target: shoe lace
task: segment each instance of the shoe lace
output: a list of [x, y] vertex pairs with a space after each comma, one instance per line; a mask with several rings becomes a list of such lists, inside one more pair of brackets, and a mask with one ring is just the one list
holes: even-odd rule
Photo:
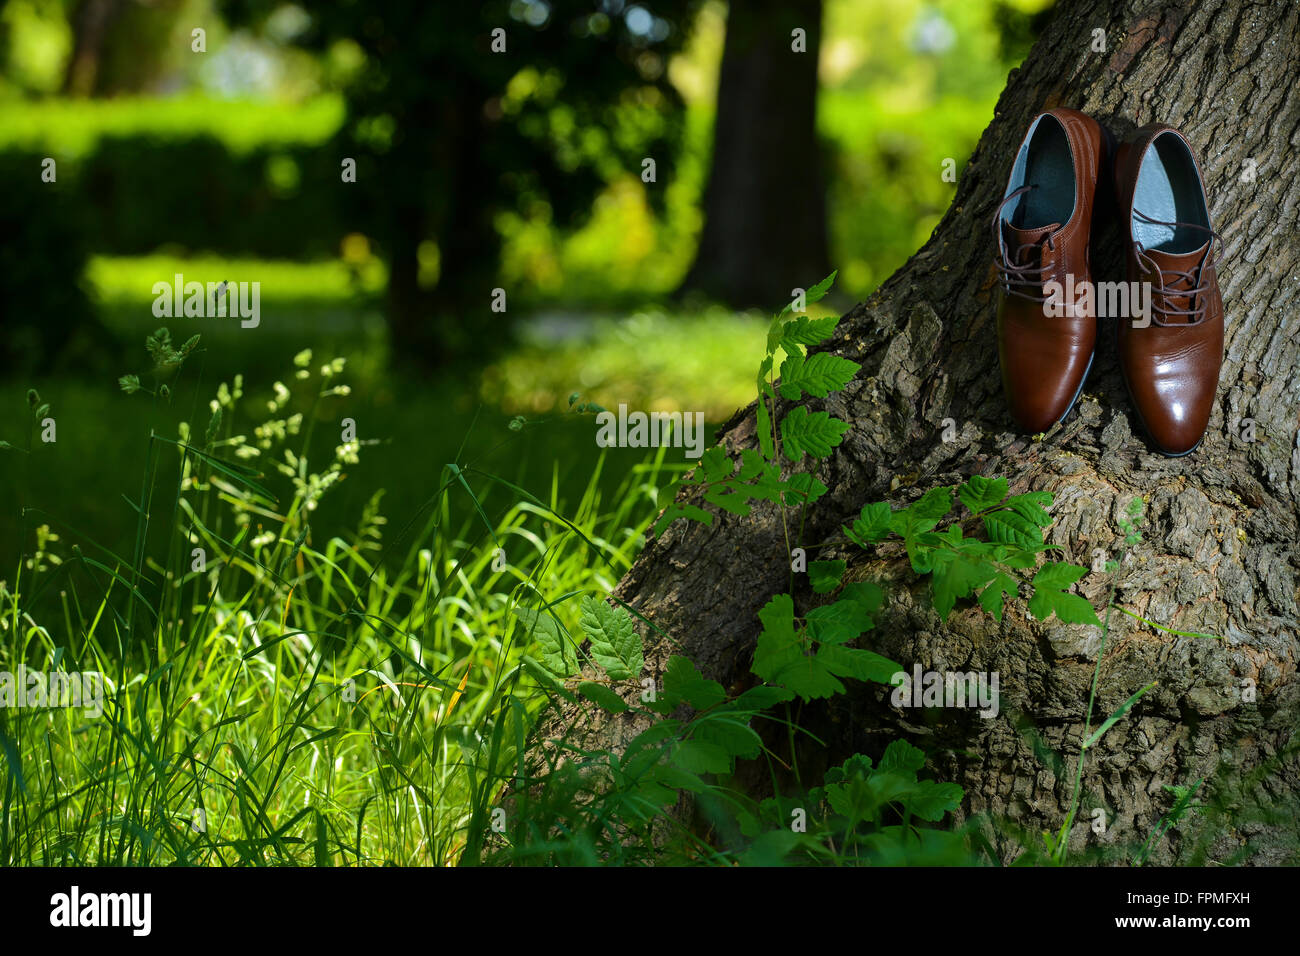
[[[1054, 251], [1054, 233], [1037, 242], [1021, 244], [1005, 259], [1000, 255], [1004, 245], [1000, 232], [1002, 208], [1009, 202], [1037, 187], [1037, 184], [1028, 184], [1007, 194], [996, 209], [991, 223], [995, 246], [999, 251], [994, 260], [999, 274], [999, 282], [1007, 295], [1017, 296], [1038, 303], [1046, 303], [1050, 297], [1041, 293], [1046, 274], [1053, 267], [1021, 264], [1022, 254], [1027, 250], [1040, 248], [1044, 245]], [[1029, 259], [1030, 263], [1042, 260], [1036, 257]], [[1032, 294], [1023, 289], [1039, 290]]]
[[[1202, 279], [1206, 277], [1206, 266], [1211, 263], [1215, 240], [1219, 243], [1220, 253], [1222, 248], [1222, 236], [1212, 229], [1195, 223], [1157, 220], [1134, 208], [1132, 213], [1143, 222], [1175, 228], [1188, 228], [1207, 233], [1211, 236], [1201, 260], [1193, 270], [1161, 269], [1141, 242], [1134, 241], [1134, 248], [1137, 259], [1150, 272], [1160, 278], [1160, 288], [1154, 290], [1152, 305], [1152, 322], [1161, 326], [1201, 324], [1208, 316], [1208, 298], [1206, 294], [1210, 291], [1208, 280], [1202, 284]], [[1190, 309], [1174, 308], [1174, 300], [1187, 298]], [[1183, 321], [1164, 321], [1173, 316], [1183, 317]]]

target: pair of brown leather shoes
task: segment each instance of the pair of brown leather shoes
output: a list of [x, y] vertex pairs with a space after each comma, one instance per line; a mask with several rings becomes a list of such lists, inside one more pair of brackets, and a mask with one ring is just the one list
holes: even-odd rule
[[[1027, 431], [1041, 433], [1066, 416], [1077, 400], [1094, 360], [1098, 316], [1116, 318], [1121, 369], [1137, 413], [1158, 449], [1169, 457], [1188, 454], [1200, 444], [1209, 420], [1218, 383], [1224, 340], [1223, 311], [1212, 256], [1213, 233], [1201, 174], [1188, 140], [1173, 127], [1155, 123], [1137, 130], [1114, 156], [1113, 138], [1098, 122], [1080, 111], [1060, 107], [1035, 117], [1017, 154], [1004, 196], [993, 219], [1001, 293], [998, 311], [998, 343], [1004, 389], [1013, 418]], [[1118, 214], [1126, 252], [1126, 283], [1094, 283], [1089, 253], [1101, 223], [1113, 210]]]

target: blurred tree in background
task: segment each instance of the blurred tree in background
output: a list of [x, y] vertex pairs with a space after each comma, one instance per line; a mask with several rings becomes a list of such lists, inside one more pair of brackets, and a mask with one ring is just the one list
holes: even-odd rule
[[[59, 218], [31, 238], [76, 233], [91, 256], [198, 255], [342, 261], [359, 274], [381, 264], [389, 354], [422, 368], [468, 358], [475, 345], [505, 343], [504, 321], [549, 305], [579, 312], [666, 298], [675, 288], [696, 289], [729, 305], [768, 305], [835, 266], [847, 295], [863, 296], [925, 239], [953, 194], [939, 166], [963, 163], [1007, 74], [1034, 35], [1049, 0], [755, 0], [729, 9], [719, 0], [496, 0], [481, 5], [393, 1], [298, 5], [262, 0], [9, 0], [0, 9], [0, 154], [55, 156], [68, 200], [45, 210]], [[35, 323], [44, 286], [28, 284], [14, 304]], [[40, 181], [20, 173], [17, 187], [38, 193], [11, 206], [41, 209]], [[489, 309], [494, 287], [506, 289], [509, 312]], [[340, 181], [345, 156], [358, 161], [356, 184]], [[207, 53], [191, 52], [191, 30], [206, 30]], [[504, 52], [492, 52], [492, 30], [504, 29]], [[109, 281], [134, 270], [94, 269]]]
[[[116, 535], [123, 521], [121, 497], [84, 491], [133, 472], [132, 446], [116, 438], [160, 428], [145, 403], [116, 392], [116, 377], [139, 369], [142, 341], [159, 326], [150, 289], [161, 279], [261, 281], [263, 321], [258, 328], [188, 317], [170, 322], [177, 335], [203, 334], [190, 401], [205, 405], [216, 382], [242, 373], [251, 388], [268, 389], [299, 349], [348, 356], [355, 399], [398, 445], [440, 462], [455, 454], [478, 404], [487, 422], [560, 411], [575, 388], [594, 401], [666, 410], [695, 407], [722, 421], [753, 388], [742, 354], [761, 346], [762, 321], [695, 297], [673, 297], [699, 258], [690, 285], [734, 303], [747, 299], [703, 280], [703, 264], [731, 255], [733, 277], [775, 283], [775, 296], [753, 301], [766, 310], [835, 267], [844, 298], [864, 298], [926, 240], [956, 191], [941, 173], [950, 159], [958, 178], [1007, 78], [1038, 31], [1047, 0], [831, 0], [726, 4], [720, 0], [494, 0], [481, 4], [359, 0], [301, 4], [268, 0], [0, 0], [0, 244], [0, 408], [21, 409], [29, 385], [56, 403], [64, 458], [32, 480], [44, 500], [80, 526]], [[367, 460], [396, 514], [417, 508], [427, 488], [406, 453], [379, 446]], [[8, 503], [17, 500], [13, 459], [0, 459], [0, 542], [13, 532]], [[778, 59], [776, 72], [742, 58], [744, 22]], [[573, 433], [563, 459], [580, 475], [594, 451], [589, 433]], [[341, 516], [365, 506], [359, 479], [334, 499]], [[509, 313], [490, 312], [492, 288], [507, 290]], [[358, 160], [358, 182], [341, 182], [342, 158]], [[793, 28], [806, 29], [807, 54], [792, 52]], [[821, 209], [830, 261], [816, 253]], [[492, 53], [491, 30], [506, 30], [506, 52]], [[57, 183], [41, 180], [44, 160], [57, 160]], [[206, 53], [192, 51], [192, 30], [205, 29]], [[718, 209], [730, 192], [733, 229]], [[732, 180], [763, 175], [770, 189]], [[488, 363], [472, 347], [500, 349]]]
[[710, 174], [704, 201], [704, 226], [694, 264], [683, 283], [684, 290], [699, 290], [733, 307], [762, 307], [788, 297], [792, 287], [807, 285], [830, 271], [827, 243], [826, 188], [816, 118], [822, 23], [822, 0], [754, 0], [729, 6], [725, 47], [721, 63]]
[[[341, 2], [315, 7], [311, 26], [297, 41], [320, 52], [341, 41], [359, 45], [365, 60], [346, 88], [348, 116], [330, 150], [357, 160], [357, 186], [349, 197], [351, 210], [378, 239], [389, 263], [388, 306], [393, 356], [429, 367], [443, 364], [474, 346], [500, 340], [482, 333], [489, 323], [507, 320], [490, 309], [500, 258], [500, 237], [494, 221], [505, 210], [540, 206], [562, 228], [572, 228], [590, 214], [593, 199], [615, 174], [653, 161], [655, 178], [670, 176], [680, 147], [683, 103], [667, 75], [667, 60], [682, 47], [697, 0], [661, 0], [629, 6], [622, 1], [512, 0], [471, 4], [389, 0], [383, 3]], [[258, 25], [279, 6], [262, 0], [228, 0], [223, 6], [233, 23]], [[660, 191], [650, 190], [651, 201], [661, 209]]]

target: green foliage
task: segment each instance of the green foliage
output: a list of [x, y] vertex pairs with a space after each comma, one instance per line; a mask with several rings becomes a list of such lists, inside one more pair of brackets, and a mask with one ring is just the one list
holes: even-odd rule
[[17, 451], [30, 455], [35, 445], [36, 434], [42, 429], [42, 424], [51, 411], [51, 404], [43, 401], [38, 391], [33, 388], [29, 388], [26, 393], [26, 417], [27, 438], [25, 447], [15, 445], [7, 441], [0, 440], [0, 452], [9, 451]]
[[631, 616], [623, 606], [612, 606], [587, 594], [582, 600], [580, 624], [590, 643], [590, 654], [612, 680], [628, 680], [640, 674], [644, 663], [641, 638], [635, 632]]
[[824, 786], [811, 789], [806, 798], [768, 798], [755, 811], [740, 815], [741, 830], [755, 839], [740, 861], [748, 865], [808, 864], [899, 865], [961, 865], [973, 862], [966, 834], [919, 825], [913, 821], [936, 823], [959, 806], [963, 793], [958, 785], [919, 778], [926, 756], [908, 742], [896, 739], [887, 748], [876, 766], [868, 756], [858, 754], [826, 772]]
[[1164, 785], [1163, 789], [1174, 796], [1174, 803], [1166, 813], [1162, 815], [1145, 843], [1134, 855], [1133, 862], [1135, 866], [1143, 866], [1148, 860], [1151, 852], [1157, 843], [1169, 831], [1180, 824], [1193, 810], [1200, 809], [1192, 801], [1204, 782], [1204, 778], [1200, 777], [1189, 786], [1179, 785]]
[[541, 663], [556, 676], [565, 677], [576, 673], [579, 667], [576, 649], [561, 625], [549, 610], [519, 607], [512, 610], [525, 627], [522, 636], [526, 644], [536, 643]]
[[[810, 414], [805, 406], [796, 406], [780, 420], [780, 443], [776, 432], [775, 405], [778, 392], [773, 374], [778, 349], [786, 350], [779, 394], [792, 401], [805, 394], [821, 398], [844, 387], [858, 371], [859, 364], [827, 353], [805, 354], [804, 347], [820, 344], [830, 337], [839, 320], [831, 318], [814, 320], [802, 315], [787, 319], [794, 311], [791, 302], [770, 321], [766, 350], [757, 378], [759, 396], [757, 405], [759, 449], [743, 449], [738, 464], [721, 445], [706, 450], [696, 470], [668, 493], [675, 499], [679, 487], [700, 486], [703, 500], [735, 515], [748, 516], [754, 499], [791, 505], [813, 503], [828, 490], [811, 472], [794, 473], [783, 479], [779, 446], [789, 461], [797, 463], [807, 455], [815, 459], [827, 458], [851, 426], [821, 410]], [[712, 515], [698, 505], [674, 501], [654, 525], [657, 535], [679, 517], [711, 524]], [[806, 304], [815, 304], [826, 296], [837, 274], [832, 273], [805, 293]]]
[[1066, 589], [1086, 573], [1088, 569], [1061, 563], [1046, 563], [1036, 574], [1033, 580], [1034, 593], [1029, 602], [1029, 609], [1039, 620], [1045, 620], [1054, 613], [1062, 621], [1068, 623], [1082, 623], [1101, 626], [1101, 622], [1090, 604], [1081, 597], [1067, 593]]
[[[1064, 590], [1085, 575], [1088, 569], [1063, 563], [1045, 563], [1029, 581], [1019, 572], [1036, 567], [1039, 554], [1054, 547], [1044, 543], [1043, 531], [1052, 521], [1046, 509], [1053, 502], [1049, 492], [1029, 492], [1009, 497], [1007, 479], [974, 476], [957, 486], [932, 488], [911, 505], [893, 511], [882, 501], [864, 505], [856, 521], [842, 529], [847, 538], [864, 549], [892, 537], [902, 538], [914, 572], [930, 575], [933, 605], [944, 621], [959, 601], [975, 596], [980, 607], [1000, 621], [1007, 597], [1016, 597], [1022, 584], [1030, 588], [1029, 611], [1042, 621], [1054, 614], [1063, 622], [1101, 625], [1089, 602]], [[968, 513], [939, 532], [934, 531], [954, 507], [954, 494]], [[989, 540], [967, 537], [963, 526], [977, 519], [981, 522]]]
[[[261, 864], [363, 862], [959, 864], [979, 862], [970, 833], [941, 826], [963, 798], [960, 786], [924, 778], [925, 754], [902, 739], [829, 769], [820, 784], [756, 802], [733, 783], [741, 761], [774, 760], [759, 732], [763, 725], [788, 726], [793, 740], [798, 705], [845, 692], [847, 679], [888, 685], [902, 666], [860, 644], [874, 628], [886, 596], [876, 582], [854, 580], [849, 558], [808, 561], [808, 606], [794, 592], [773, 594], [761, 611], [752, 669], [760, 684], [730, 691], [678, 654], [648, 676], [641, 630], [655, 626], [605, 598], [650, 520], [616, 513], [617, 529], [594, 523], [595, 501], [584, 502], [579, 525], [515, 485], [458, 463], [447, 465], [424, 527], [393, 576], [373, 553], [389, 547], [374, 494], [351, 541], [314, 542], [308, 517], [362, 447], [345, 443], [326, 462], [309, 465], [311, 417], [294, 412], [300, 388], [313, 407], [343, 394], [341, 360], [318, 367], [304, 350], [258, 422], [242, 422], [243, 378], [221, 385], [203, 420], [183, 423], [175, 440], [155, 435], [149, 447], [175, 450], [180, 460], [170, 578], [151, 562], [78, 547], [69, 560], [56, 554], [61, 536], [41, 525], [12, 592], [0, 584], [7, 634], [18, 635], [30, 592], [56, 573], [77, 574], [80, 594], [99, 593], [98, 607], [75, 608], [77, 647], [64, 650], [38, 626], [39, 646], [0, 645], [0, 663], [49, 661], [68, 652], [115, 675], [103, 725], [59, 724], [56, 761], [103, 768], [110, 753], [131, 773], [131, 832], [110, 837], [108, 772], [74, 795], [44, 761], [46, 725], [23, 715], [0, 726], [10, 786], [4, 811], [15, 822], [0, 841], [0, 860], [30, 862]], [[896, 539], [929, 584], [941, 618], [972, 597], [994, 617], [1025, 588], [1033, 615], [1085, 622], [1091, 606], [1070, 592], [1083, 570], [1057, 561], [1039, 565], [1051, 496], [1037, 491], [1009, 497], [1006, 479], [974, 477], [958, 486], [933, 488], [904, 508], [869, 502], [844, 533], [848, 542], [870, 549]], [[755, 500], [801, 509], [827, 490], [809, 471], [782, 476], [782, 443], [770, 418], [772, 452], [708, 450], [688, 480], [706, 504], [743, 515]], [[637, 734], [619, 750], [585, 750], [568, 728], [534, 749], [528, 737], [556, 702], [622, 715]], [[197, 337], [179, 346], [161, 329], [147, 343], [157, 377], [183, 373]], [[673, 811], [688, 794], [715, 823], [715, 839], [682, 828]], [[1138, 691], [1082, 740], [1085, 754], [1150, 691]], [[507, 489], [516, 501], [495, 524], [477, 484]], [[495, 569], [493, 547], [513, 536], [541, 544]], [[1049, 859], [1062, 862], [1078, 799], [1059, 833], [1045, 838]], [[448, 491], [471, 497], [466, 525], [451, 531]], [[809, 325], [777, 316], [773, 340], [812, 336]], [[147, 740], [124, 735], [124, 713], [144, 707]], [[197, 803], [220, 822], [207, 835], [185, 823]], [[147, 538], [152, 483], [132, 507]], [[1152, 844], [1190, 808], [1181, 792]], [[368, 681], [355, 706], [342, 707], [343, 687]], [[61, 841], [44, 838], [41, 819], [60, 818]], [[194, 543], [208, 551], [207, 570], [188, 567]], [[610, 552], [619, 558], [610, 576], [591, 569]], [[26, 398], [30, 415], [49, 411], [35, 391]], [[128, 665], [145, 675], [143, 699], [133, 687]], [[274, 815], [287, 801], [302, 809], [285, 822]]]
[[827, 458], [840, 443], [844, 434], [850, 427], [849, 423], [834, 418], [824, 411], [809, 413], [804, 406], [796, 406], [781, 422], [781, 435], [787, 457], [796, 464], [806, 454], [816, 458]]
[[[140, 436], [141, 496], [117, 503], [137, 528], [137, 544], [98, 543], [34, 509], [24, 509], [18, 557], [0, 577], [0, 670], [89, 671], [104, 675], [102, 717], [80, 708], [0, 710], [0, 865], [447, 865], [461, 860], [485, 827], [476, 822], [496, 799], [555, 683], [535, 679], [526, 640], [576, 631], [577, 601], [545, 601], [542, 594], [604, 593], [630, 564], [652, 515], [653, 489], [663, 482], [663, 453], [633, 470], [606, 507], [595, 470], [571, 518], [521, 489], [502, 501], [499, 479], [465, 465], [432, 491], [422, 512], [388, 529], [373, 493], [354, 533], [324, 537], [309, 520], [365, 451], [365, 443], [321, 448], [310, 440], [317, 410], [336, 423], [344, 362], [316, 363], [304, 349], [269, 401], [238, 377], [221, 385], [167, 436], [158, 431]], [[189, 376], [196, 345], [151, 335], [151, 357], [178, 377]], [[577, 671], [578, 648], [556, 639], [550, 650], [560, 670]], [[22, 402], [29, 418], [50, 408], [33, 389]], [[451, 509], [452, 492], [475, 499], [463, 520]], [[495, 568], [493, 540], [510, 549], [507, 569]], [[615, 707], [604, 688], [578, 691]], [[201, 808], [207, 827], [193, 826]]]
[[753, 662], [753, 672], [771, 684], [785, 687], [804, 700], [828, 697], [845, 691], [841, 676], [889, 685], [891, 676], [902, 669], [899, 665], [873, 652], [845, 645], [874, 626], [874, 615], [883, 601], [883, 594], [878, 587], [866, 583], [846, 587], [840, 600], [810, 611], [802, 627], [797, 626], [792, 596], [779, 593], [758, 613], [763, 629], [758, 639]]

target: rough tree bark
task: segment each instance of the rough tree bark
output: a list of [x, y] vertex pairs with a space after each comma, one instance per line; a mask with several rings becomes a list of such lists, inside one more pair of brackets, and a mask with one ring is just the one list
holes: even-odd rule
[[[1091, 750], [1084, 769], [1084, 812], [1071, 834], [1071, 848], [1140, 846], [1171, 801], [1163, 787], [1205, 777], [1214, 796], [1243, 815], [1202, 845], [1176, 832], [1157, 846], [1154, 862], [1225, 860], [1250, 840], [1256, 861], [1280, 861], [1296, 838], [1247, 818], [1246, 804], [1294, 802], [1300, 790], [1300, 765], [1275, 756], [1293, 739], [1300, 707], [1297, 577], [1300, 516], [1300, 360], [1297, 147], [1300, 143], [1300, 7], [1289, 0], [1244, 4], [1229, 0], [1068, 0], [1010, 81], [958, 186], [952, 206], [926, 245], [873, 295], [846, 315], [830, 348], [864, 365], [854, 383], [822, 405], [854, 425], [820, 475], [831, 490], [810, 514], [803, 541], [786, 542], [777, 513], [759, 509], [745, 520], [719, 514], [711, 527], [679, 520], [651, 543], [618, 587], [618, 595], [676, 638], [706, 673], [728, 685], [746, 681], [762, 605], [788, 585], [790, 545], [843, 540], [837, 530], [868, 501], [911, 502], [928, 488], [977, 474], [1008, 476], [1013, 493], [1042, 488], [1055, 496], [1049, 541], [1064, 548], [1064, 559], [1089, 566], [1094, 548], [1115, 557], [1123, 541], [1116, 519], [1135, 494], [1149, 499], [1143, 539], [1118, 572], [1118, 603], [1162, 625], [1221, 636], [1221, 641], [1176, 637], [1114, 613], [1092, 726], [1153, 678], [1160, 683]], [[1147, 445], [1118, 373], [1111, 324], [1103, 324], [1100, 354], [1077, 411], [1040, 441], [1015, 432], [1005, 410], [998, 373], [989, 220], [1006, 181], [1009, 163], [1032, 115], [1057, 104], [1082, 108], [1121, 136], [1140, 124], [1161, 120], [1183, 129], [1199, 151], [1215, 226], [1225, 238], [1219, 273], [1227, 314], [1227, 350], [1215, 409], [1203, 447], [1186, 459], [1165, 459]], [[1023, 600], [1009, 603], [1002, 623], [961, 603], [944, 626], [904, 558], [831, 546], [809, 556], [850, 558], [849, 580], [872, 577], [887, 587], [888, 607], [867, 645], [910, 667], [1000, 672], [1001, 714], [984, 721], [969, 711], [907, 712], [890, 706], [886, 688], [860, 685], [829, 706], [805, 709], [801, 719], [828, 739], [827, 764], [856, 751], [876, 753], [900, 734], [927, 750], [934, 774], [966, 788], [961, 818], [981, 817], [998, 853], [1009, 860], [1018, 851], [1013, 829], [1030, 835], [1058, 828], [1066, 816], [1100, 636], [1098, 629], [1030, 619]], [[595, 717], [581, 728], [589, 741], [615, 746], [635, 729], [620, 718]], [[731, 451], [755, 445], [752, 404], [723, 429]], [[1078, 588], [1099, 609], [1107, 602], [1108, 575], [1089, 574]], [[647, 636], [650, 673], [681, 650]], [[1234, 790], [1261, 766], [1269, 770], [1260, 794]], [[1098, 278], [1119, 278], [1118, 236]], [[1106, 809], [1106, 833], [1091, 832], [1093, 806]], [[1241, 441], [1239, 422], [1255, 421], [1255, 442]], [[1092, 51], [1095, 28], [1106, 31], [1106, 53]], [[957, 423], [955, 441], [939, 438], [948, 417]], [[1242, 681], [1256, 685], [1256, 701], [1243, 701]], [[1065, 758], [1055, 769], [1047, 751]]]

